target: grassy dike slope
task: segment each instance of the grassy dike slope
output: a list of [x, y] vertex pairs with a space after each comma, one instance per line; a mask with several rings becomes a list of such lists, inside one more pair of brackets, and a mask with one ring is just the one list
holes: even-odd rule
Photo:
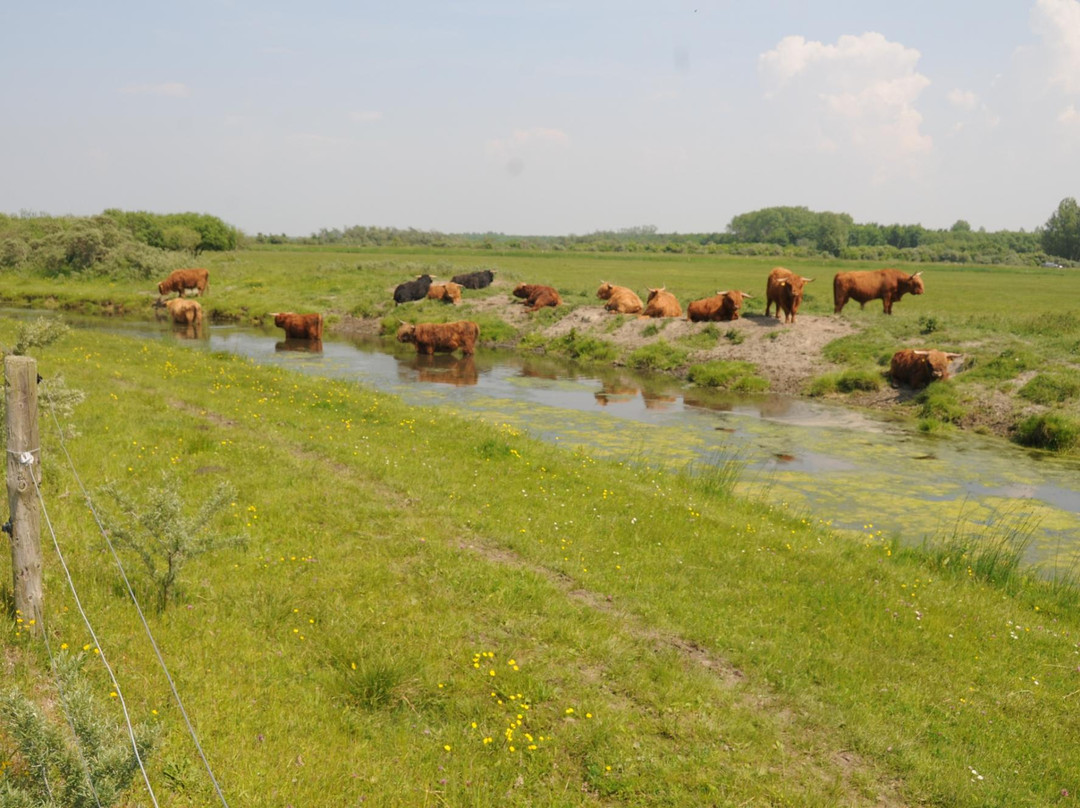
[[[1080, 612], [1070, 592], [1023, 580], [1010, 591], [984, 583], [960, 560], [939, 571], [880, 537], [868, 512], [865, 536], [840, 536], [818, 522], [727, 496], [723, 473], [699, 478], [602, 461], [543, 444], [508, 428], [408, 406], [345, 382], [313, 379], [218, 354], [76, 332], [38, 354], [39, 371], [88, 392], [67, 447], [89, 488], [115, 481], [135, 496], [167, 475], [178, 478], [193, 509], [201, 492], [226, 479], [238, 493], [219, 530], [247, 532], [247, 547], [195, 558], [185, 569], [180, 599], [150, 621], [231, 806], [460, 805], [1049, 805], [1070, 799], [1079, 787]], [[158, 720], [166, 732], [149, 765], [163, 806], [211, 805], [216, 801], [72, 478], [62, 464], [56, 434], [42, 418], [43, 496], [135, 719]], [[5, 642], [5, 678], [46, 703], [53, 699], [44, 650], [12, 624]], [[88, 642], [50, 548], [46, 553], [47, 627], [54, 642], [78, 649]], [[100, 687], [102, 709], [114, 709], [105, 675], [89, 658], [87, 667]], [[13, 325], [1, 324], [0, 343], [12, 344]]]

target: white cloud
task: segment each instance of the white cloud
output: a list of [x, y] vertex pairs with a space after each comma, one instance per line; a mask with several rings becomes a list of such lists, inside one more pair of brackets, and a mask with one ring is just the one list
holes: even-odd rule
[[350, 113], [350, 120], [357, 122], [374, 122], [382, 119], [383, 115], [382, 111], [364, 110]]
[[1042, 37], [1050, 60], [1050, 81], [1068, 94], [1080, 94], [1080, 0], [1037, 0], [1032, 11], [1031, 22], [1033, 30]]
[[1080, 124], [1080, 111], [1078, 111], [1075, 105], [1070, 104], [1059, 114], [1058, 119], [1059, 122], [1066, 125], [1073, 126]]
[[797, 36], [784, 37], [774, 49], [760, 55], [758, 65], [767, 96], [791, 118], [793, 131], [820, 151], [852, 149], [871, 163], [877, 175], [895, 174], [903, 163], [930, 153], [933, 145], [931, 137], [919, 131], [923, 120], [915, 102], [931, 81], [916, 70], [921, 52], [887, 40], [881, 33], [868, 32], [859, 36], [843, 35], [832, 45]]
[[170, 83], [152, 84], [130, 85], [121, 89], [120, 92], [125, 94], [142, 95], [150, 95], [167, 97], [182, 98], [191, 96], [191, 90], [186, 84], [178, 82], [168, 82]]
[[974, 92], [957, 89], [953, 89], [947, 95], [947, 100], [955, 107], [965, 112], [970, 112], [975, 111], [978, 107], [978, 97]]

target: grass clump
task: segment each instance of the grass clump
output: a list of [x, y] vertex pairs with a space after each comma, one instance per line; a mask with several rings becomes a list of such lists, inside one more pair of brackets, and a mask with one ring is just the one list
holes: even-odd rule
[[640, 370], [655, 371], [673, 371], [685, 365], [689, 356], [689, 352], [686, 348], [668, 343], [663, 339], [640, 348], [630, 353], [627, 358], [627, 365]]
[[1026, 349], [1018, 347], [1011, 347], [1004, 350], [996, 356], [984, 362], [975, 357], [965, 375], [970, 380], [981, 380], [995, 382], [1012, 379], [1021, 374], [1038, 366], [1041, 360], [1032, 352]]
[[742, 344], [745, 340], [745, 335], [739, 330], [732, 328], [725, 332], [724, 336], [731, 344], [736, 345]]
[[916, 397], [916, 401], [919, 405], [919, 416], [924, 419], [941, 423], [959, 424], [967, 411], [960, 401], [955, 388], [946, 382], [934, 382], [922, 390]]
[[677, 344], [692, 350], [705, 349], [711, 348], [716, 344], [720, 337], [720, 333], [715, 324], [709, 323], [698, 332], [682, 337], [677, 340]]
[[848, 369], [817, 377], [811, 382], [808, 392], [810, 396], [816, 397], [839, 393], [845, 394], [860, 391], [876, 391], [883, 385], [883, 376], [878, 370], [860, 369]]
[[1026, 417], [1015, 428], [1014, 439], [1021, 445], [1055, 451], [1069, 451], [1080, 444], [1080, 421], [1063, 413], [1050, 412]]
[[566, 334], [546, 342], [545, 350], [549, 353], [580, 361], [593, 361], [604, 362], [613, 360], [618, 354], [618, 349], [614, 344], [606, 340], [578, 333], [576, 329], [572, 329]]
[[755, 367], [751, 363], [740, 361], [713, 361], [692, 366], [689, 370], [687, 379], [697, 387], [729, 390], [741, 392], [761, 392], [767, 390], [769, 385], [767, 380], [757, 375]]
[[1018, 395], [1037, 404], [1048, 405], [1059, 404], [1080, 396], [1080, 373], [1072, 371], [1055, 373], [1039, 373], [1028, 382], [1018, 391]]

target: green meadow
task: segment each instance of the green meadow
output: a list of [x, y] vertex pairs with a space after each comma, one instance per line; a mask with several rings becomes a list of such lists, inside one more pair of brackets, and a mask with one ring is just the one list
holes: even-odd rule
[[[1069, 804], [1079, 786], [1080, 600], [1069, 578], [1048, 581], [1016, 566], [1024, 527], [990, 525], [979, 536], [945, 535], [932, 547], [916, 549], [874, 527], [872, 512], [856, 534], [833, 531], [827, 514], [792, 513], [778, 497], [736, 497], [737, 458], [722, 458], [710, 469], [650, 467], [553, 447], [505, 424], [405, 404], [348, 382], [310, 378], [228, 355], [73, 331], [49, 346], [31, 350], [42, 376], [42, 500], [101, 646], [82, 623], [44, 522], [46, 620], [30, 628], [9, 608], [4, 648], [5, 704], [29, 696], [58, 735], [69, 734], [41, 634], [66, 665], [82, 666], [93, 713], [116, 725], [119, 698], [98, 661], [104, 650], [121, 683], [127, 709], [155, 740], [145, 758], [161, 806], [208, 806], [217, 798], [80, 488], [81, 479], [112, 535], [136, 530], [119, 502], [190, 519], [226, 484], [231, 494], [211, 516], [209, 536], [240, 537], [186, 558], [161, 609], [160, 572], [129, 548], [119, 553], [215, 774], [231, 806], [897, 805], [1002, 806]], [[386, 290], [417, 266], [498, 266], [501, 279], [547, 281], [585, 301], [600, 279], [705, 293], [713, 286], [748, 286], [769, 264], [678, 259], [609, 260], [578, 256], [463, 256], [267, 251], [213, 257], [209, 304], [224, 317], [252, 320], [283, 307], [387, 315]], [[980, 281], [1005, 286], [995, 273], [928, 268], [926, 297], [904, 299], [886, 324], [877, 311], [844, 313], [888, 334], [918, 331], [920, 316], [938, 318], [943, 333], [1053, 346], [1033, 361], [1055, 361], [1066, 352], [1070, 314], [1038, 309], [1078, 283], [1065, 274], [1006, 271], [1007, 283], [1032, 282], [1022, 310], [983, 291], [985, 311], [972, 300]], [[109, 305], [150, 317], [151, 294], [139, 287], [17, 279], [5, 284], [7, 300], [70, 309]], [[36, 780], [35, 758], [7, 719], [0, 737], [0, 786], [12, 794]], [[49, 402], [65, 388], [84, 391], [86, 400], [52, 420]], [[993, 331], [989, 324], [1021, 329], [1042, 315], [1059, 317], [1053, 333]], [[151, 804], [137, 775], [117, 805]], [[16, 343], [16, 325], [2, 322], [0, 344]], [[807, 308], [821, 314], [832, 303], [821, 293]], [[175, 492], [170, 511], [160, 507], [160, 490]], [[850, 365], [874, 360], [854, 350]]]

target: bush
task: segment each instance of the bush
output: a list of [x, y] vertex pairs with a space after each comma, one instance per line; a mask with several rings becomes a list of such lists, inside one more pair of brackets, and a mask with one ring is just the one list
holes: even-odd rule
[[1014, 439], [1022, 445], [1056, 451], [1065, 451], [1076, 447], [1080, 440], [1080, 422], [1061, 413], [1047, 413], [1028, 417], [1016, 425]]
[[1080, 375], [1074, 372], [1070, 374], [1060, 373], [1040, 373], [1034, 377], [1018, 391], [1019, 395], [1037, 404], [1050, 405], [1064, 402], [1080, 395]]
[[683, 347], [671, 345], [662, 339], [656, 342], [642, 347], [632, 352], [627, 358], [627, 364], [631, 367], [642, 370], [655, 371], [671, 371], [685, 365], [688, 359], [689, 351]]
[[30, 249], [26, 242], [20, 238], [11, 237], [0, 241], [0, 266], [10, 268], [18, 267], [26, 261], [30, 255]]
[[730, 390], [741, 392], [761, 392], [768, 389], [768, 381], [756, 375], [755, 368], [751, 363], [739, 361], [713, 361], [690, 367], [687, 380], [699, 387]]

